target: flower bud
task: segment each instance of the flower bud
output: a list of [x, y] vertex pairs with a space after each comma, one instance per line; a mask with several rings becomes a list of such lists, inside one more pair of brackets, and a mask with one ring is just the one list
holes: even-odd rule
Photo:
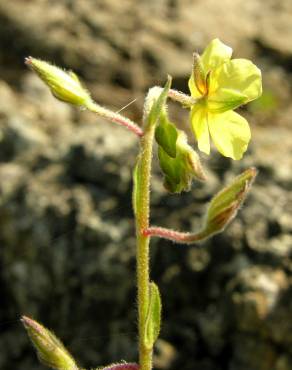
[[33, 58], [34, 57], [29, 57], [25, 59], [25, 64], [38, 74], [38, 75], [50, 89], [53, 95], [58, 99], [64, 102], [69, 103], [74, 105], [85, 106], [92, 102], [89, 92], [82, 86], [77, 76], [71, 71], [67, 72], [47, 62]]
[[217, 233], [223, 230], [231, 220], [235, 217], [247, 194], [257, 173], [256, 168], [250, 168], [237, 177], [236, 177], [234, 181], [221, 191], [213, 198], [208, 208], [206, 222], [205, 227], [203, 233], [209, 236], [213, 234]]
[[63, 370], [79, 370], [74, 360], [64, 346], [60, 341], [54, 334], [37, 322], [28, 317], [24, 316], [21, 319], [21, 320], [31, 340], [37, 351], [39, 359], [43, 364], [54, 369]]

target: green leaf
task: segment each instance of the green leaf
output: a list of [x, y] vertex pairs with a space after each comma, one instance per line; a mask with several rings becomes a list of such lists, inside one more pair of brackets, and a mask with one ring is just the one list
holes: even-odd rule
[[141, 182], [141, 178], [140, 161], [140, 157], [138, 156], [136, 164], [133, 171], [133, 185], [132, 200], [132, 204], [135, 216], [136, 214], [137, 216], [137, 209], [138, 211], [141, 207], [139, 206], [139, 202], [141, 198], [140, 193], [139, 194], [141, 188], [140, 184]]
[[177, 135], [177, 130], [174, 124], [169, 121], [166, 114], [161, 114], [159, 121], [159, 125], [156, 127], [155, 136], [156, 141], [170, 157], [175, 158], [176, 156], [176, 142], [178, 134]]
[[147, 315], [145, 325], [145, 329], [143, 341], [146, 348], [151, 349], [153, 348], [153, 346], [159, 335], [161, 322], [161, 308], [162, 308], [160, 295], [158, 287], [155, 283], [151, 282], [150, 285], [149, 302]]
[[148, 124], [151, 125], [157, 124], [156, 123], [160, 116], [161, 112], [165, 105], [170, 87], [171, 87], [172, 78], [168, 75], [168, 79], [162, 91], [159, 96], [154, 102], [151, 108], [150, 112], [148, 116]]

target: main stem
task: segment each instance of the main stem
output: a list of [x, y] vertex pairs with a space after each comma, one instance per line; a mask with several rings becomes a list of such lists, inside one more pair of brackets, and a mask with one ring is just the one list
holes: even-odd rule
[[155, 125], [146, 125], [145, 130], [140, 142], [139, 167], [140, 174], [139, 189], [139, 209], [136, 213], [137, 256], [137, 274], [138, 296], [138, 314], [139, 336], [139, 358], [140, 370], [152, 370], [152, 354], [153, 350], [146, 347], [143, 342], [145, 328], [145, 324], [148, 307], [149, 297], [149, 247], [150, 237], [143, 234], [143, 230], [149, 227], [150, 205], [150, 183], [151, 173], [152, 151], [155, 128]]

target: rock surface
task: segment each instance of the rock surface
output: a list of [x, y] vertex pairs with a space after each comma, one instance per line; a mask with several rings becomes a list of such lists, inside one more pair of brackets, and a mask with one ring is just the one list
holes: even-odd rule
[[[88, 113], [67, 106], [55, 100], [39, 80], [23, 67], [23, 57], [29, 55], [45, 58], [72, 69], [80, 74], [98, 101], [117, 110], [136, 97], [137, 101], [124, 110], [124, 114], [139, 121], [145, 92], [151, 85], [164, 82], [167, 72], [174, 76], [174, 87], [186, 91], [192, 52], [203, 48], [210, 39], [218, 37], [235, 48], [235, 57], [252, 58], [262, 68], [265, 88], [263, 98], [242, 111], [252, 124], [253, 141], [243, 161], [235, 164], [213, 152], [211, 158], [202, 157], [208, 169], [208, 183], [194, 185], [192, 191], [181, 196], [170, 196], [164, 191], [159, 170], [155, 166], [153, 180], [153, 223], [189, 230], [198, 227], [208, 201], [221, 186], [246, 167], [257, 166], [259, 175], [244, 208], [225, 232], [199, 246], [184, 247], [154, 239], [151, 251], [152, 277], [159, 285], [163, 300], [163, 329], [157, 347], [155, 365], [157, 369], [210, 370], [292, 370], [292, 217], [291, 66], [292, 56], [291, 41], [292, 1], [229, 0], [165, 1], [58, 1], [0, 1], [0, 287], [1, 297], [0, 320], [0, 369], [41, 370], [24, 332], [16, 323], [21, 314], [30, 315], [55, 331], [85, 368], [91, 368], [123, 359], [133, 361], [137, 359], [135, 289], [135, 235], [131, 204], [131, 173], [137, 152], [137, 139], [129, 133]], [[170, 112], [181, 125], [186, 127], [187, 113], [173, 105]]]

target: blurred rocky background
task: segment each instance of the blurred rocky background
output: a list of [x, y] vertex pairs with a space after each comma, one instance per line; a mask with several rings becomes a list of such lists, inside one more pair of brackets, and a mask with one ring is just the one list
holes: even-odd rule
[[[252, 143], [243, 161], [235, 163], [216, 154], [201, 159], [209, 169], [207, 184], [194, 184], [192, 191], [181, 196], [169, 196], [163, 189], [161, 175], [156, 165], [153, 178], [153, 223], [180, 229], [194, 229], [199, 226], [207, 202], [220, 187], [243, 169], [251, 165], [259, 168], [259, 175], [245, 206], [226, 232], [199, 246], [182, 247], [164, 241], [152, 240], [152, 278], [159, 284], [164, 304], [162, 333], [156, 347], [155, 368], [169, 370], [292, 370], [292, 145], [291, 134], [292, 98], [292, 0], [122, 0], [16, 0], [10, 1], [0, 0], [0, 357], [0, 369], [43, 370], [18, 320], [21, 314], [30, 315], [58, 333], [83, 367], [92, 368], [123, 359], [135, 361], [137, 357], [135, 290], [135, 244], [133, 218], [131, 208], [131, 173], [137, 152], [137, 139], [130, 133], [94, 116], [56, 101], [42, 84], [23, 64], [24, 56], [32, 55], [72, 69], [80, 75], [98, 102], [117, 111], [135, 99], [122, 113], [140, 122], [144, 94], [153, 84], [163, 84], [167, 74], [173, 75], [175, 88], [187, 92], [187, 80], [191, 69], [192, 51], [201, 51], [210, 40], [217, 37], [233, 47], [235, 57], [251, 58], [263, 71], [264, 93], [261, 99], [241, 110], [251, 123], [253, 135]], [[172, 103], [171, 116], [183, 127], [187, 127], [188, 116], [186, 111]]]

